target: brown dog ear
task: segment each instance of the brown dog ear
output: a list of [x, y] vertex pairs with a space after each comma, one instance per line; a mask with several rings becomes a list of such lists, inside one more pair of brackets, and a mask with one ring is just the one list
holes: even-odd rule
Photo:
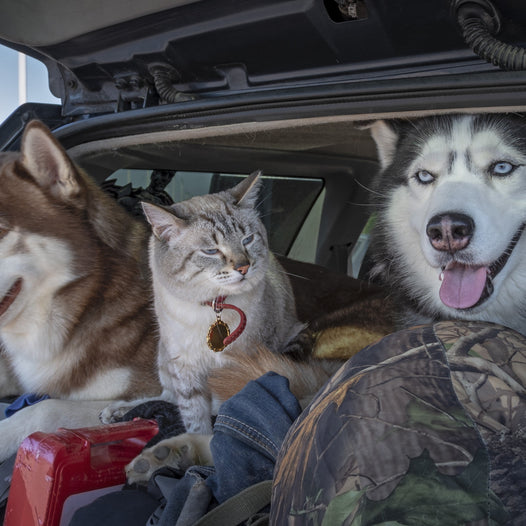
[[21, 151], [23, 164], [40, 186], [47, 189], [56, 197], [62, 200], [71, 201], [79, 194], [80, 187], [76, 169], [63, 148], [45, 125], [38, 121], [30, 121], [23, 132]]

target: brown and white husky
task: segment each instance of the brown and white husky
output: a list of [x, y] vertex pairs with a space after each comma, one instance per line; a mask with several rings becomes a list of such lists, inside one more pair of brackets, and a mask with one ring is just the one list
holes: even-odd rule
[[156, 394], [160, 392], [156, 368], [156, 332], [153, 314], [146, 248], [147, 232], [70, 160], [65, 151], [43, 124], [33, 121], [25, 128], [20, 153], [0, 153], [0, 339], [3, 360], [0, 364], [0, 396], [30, 392], [49, 395], [51, 399], [27, 408], [0, 422], [0, 460], [14, 453], [23, 438], [35, 430], [52, 431], [59, 426], [78, 427], [97, 424], [99, 411], [110, 400]]

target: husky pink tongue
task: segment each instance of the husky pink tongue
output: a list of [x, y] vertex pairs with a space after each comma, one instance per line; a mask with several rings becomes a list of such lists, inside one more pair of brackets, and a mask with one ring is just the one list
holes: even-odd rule
[[466, 266], [461, 264], [453, 263], [444, 270], [442, 276], [442, 283], [439, 294], [441, 301], [447, 306], [458, 309], [463, 309], [471, 307], [477, 303], [482, 295], [485, 288], [488, 267], [474, 267]]

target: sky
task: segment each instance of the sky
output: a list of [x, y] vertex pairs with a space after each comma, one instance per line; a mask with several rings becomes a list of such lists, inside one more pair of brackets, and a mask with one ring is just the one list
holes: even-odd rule
[[[18, 53], [15, 51], [0, 45], [0, 69], [3, 79], [0, 83], [0, 123], [19, 106], [18, 93]], [[55, 98], [50, 92], [48, 85], [47, 70], [44, 65], [31, 57], [27, 57], [27, 102], [60, 103], [60, 99]]]

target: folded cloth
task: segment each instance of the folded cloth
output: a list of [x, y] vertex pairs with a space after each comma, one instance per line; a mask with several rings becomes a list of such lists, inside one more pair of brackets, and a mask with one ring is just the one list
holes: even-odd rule
[[178, 406], [168, 402], [160, 400], [153, 400], [138, 405], [129, 411], [122, 417], [122, 421], [130, 421], [136, 418], [153, 419], [158, 423], [159, 432], [146, 444], [145, 448], [150, 447], [162, 440], [169, 437], [176, 436], [185, 432], [186, 430], [179, 411]]
[[49, 395], [40, 395], [33, 393], [27, 393], [22, 395], [12, 402], [5, 410], [5, 418], [9, 417], [18, 411], [28, 406], [33, 405], [41, 401], [49, 398]]

